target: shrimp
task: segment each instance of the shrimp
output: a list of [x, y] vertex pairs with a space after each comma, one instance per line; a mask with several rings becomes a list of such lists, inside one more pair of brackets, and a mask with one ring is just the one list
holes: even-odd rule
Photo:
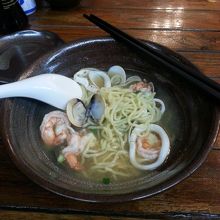
[[130, 86], [130, 89], [134, 92], [140, 92], [138, 91], [147, 92], [153, 92], [154, 90], [153, 84], [150, 82], [151, 83], [143, 82], [140, 82], [136, 83]]
[[42, 123], [40, 127], [41, 136], [45, 144], [49, 146], [56, 146], [64, 144], [69, 136], [71, 136], [73, 131], [70, 128], [70, 123], [68, 119], [66, 114], [60, 111], [52, 111], [44, 116]]
[[78, 158], [83, 149], [83, 148], [80, 147], [80, 140], [81, 138], [79, 134], [77, 133], [73, 133], [69, 138], [68, 136], [67, 143], [69, 145], [62, 150], [62, 153], [67, 162], [70, 167], [71, 168], [75, 170], [82, 170], [82, 167], [78, 160]]
[[71, 126], [66, 114], [60, 111], [52, 111], [44, 116], [44, 118], [40, 127], [41, 136], [45, 144], [49, 146], [60, 146], [58, 145], [66, 146], [62, 151], [62, 153], [67, 162], [70, 167], [71, 168], [78, 171], [83, 169], [79, 161], [79, 157], [85, 147], [88, 143], [90, 139], [92, 134], [88, 133], [84, 130], [80, 132], [76, 132]]
[[75, 170], [82, 170], [83, 168], [79, 162], [78, 159], [79, 155], [81, 154], [85, 147], [87, 145], [93, 134], [91, 133], [86, 134], [84, 130], [83, 132], [79, 133], [72, 133], [71, 137], [67, 140], [68, 145], [67, 147], [63, 149], [62, 153], [70, 167]]
[[78, 155], [77, 155], [73, 153], [66, 153], [65, 156], [65, 158], [67, 162], [70, 167], [71, 168], [78, 171], [82, 170], [83, 168], [79, 162], [78, 159]]
[[157, 135], [153, 133], [149, 133], [149, 134], [142, 137], [138, 137], [136, 142], [137, 150], [138, 155], [150, 161], [150, 160], [154, 160], [158, 158], [160, 152], [161, 146], [162, 145], [161, 140]]

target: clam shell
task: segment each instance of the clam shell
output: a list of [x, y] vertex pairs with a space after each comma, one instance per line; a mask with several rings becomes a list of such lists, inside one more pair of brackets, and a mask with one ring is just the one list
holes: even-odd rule
[[111, 81], [109, 77], [105, 72], [97, 70], [91, 70], [89, 73], [88, 77], [91, 83], [95, 86], [100, 89], [100, 88], [105, 87], [111, 87]]
[[104, 72], [94, 68], [85, 68], [80, 70], [76, 73], [75, 74], [73, 79], [77, 82], [82, 85], [89, 91], [93, 93], [97, 93], [98, 90], [103, 87], [111, 87], [111, 81], [108, 75]]
[[125, 83], [126, 81], [126, 74], [124, 69], [120, 66], [115, 65], [115, 66], [110, 67], [108, 71], [108, 76], [110, 77], [112, 86], [116, 85], [120, 85]]
[[130, 78], [129, 76], [123, 86], [126, 87], [128, 87], [133, 84], [139, 82], [143, 81], [142, 80], [139, 76], [131, 76]]
[[129, 151], [129, 157], [132, 165], [138, 169], [143, 170], [154, 170], [161, 166], [162, 164], [166, 159], [170, 151], [170, 143], [169, 138], [167, 134], [163, 128], [158, 125], [154, 124], [150, 124], [149, 127], [149, 131], [157, 133], [160, 136], [162, 144], [157, 160], [152, 163], [144, 165], [145, 164], [140, 164], [136, 159], [136, 142], [138, 135], [146, 130], [146, 128], [136, 127], [132, 130], [130, 135], [129, 136], [129, 146], [130, 144]]
[[67, 105], [66, 112], [69, 120], [74, 126], [78, 127], [82, 127], [84, 124], [86, 120], [86, 108], [84, 104], [81, 100], [77, 99], [73, 99], [69, 101]]
[[86, 68], [85, 69], [81, 69], [77, 72], [75, 73], [73, 78], [74, 80], [75, 81], [82, 85], [86, 88], [89, 86], [88, 74], [90, 70]]
[[91, 116], [91, 117], [94, 121], [98, 123], [103, 121], [104, 116], [105, 112], [106, 104], [104, 100], [101, 96], [102, 95], [96, 94], [91, 98], [91, 99], [88, 110], [89, 112], [89, 116]]

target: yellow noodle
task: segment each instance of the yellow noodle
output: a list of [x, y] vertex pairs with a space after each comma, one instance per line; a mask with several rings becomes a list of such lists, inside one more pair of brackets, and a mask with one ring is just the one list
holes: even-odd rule
[[[97, 143], [89, 146], [82, 152], [83, 163], [87, 158], [92, 158], [93, 162], [90, 165], [88, 173], [92, 174], [95, 172], [102, 173], [107, 172], [116, 180], [119, 176], [123, 177], [132, 175], [138, 171], [129, 163], [128, 146], [128, 135], [134, 126], [144, 126], [148, 127], [149, 124], [160, 119], [161, 113], [159, 109], [157, 109], [154, 99], [154, 93], [142, 93], [144, 92], [135, 93], [125, 88], [114, 86], [116, 87], [104, 88], [100, 88], [100, 93], [106, 104], [104, 119], [100, 124], [96, 124], [90, 120], [88, 121], [87, 128], [96, 131]], [[87, 100], [92, 96], [88, 94]]]

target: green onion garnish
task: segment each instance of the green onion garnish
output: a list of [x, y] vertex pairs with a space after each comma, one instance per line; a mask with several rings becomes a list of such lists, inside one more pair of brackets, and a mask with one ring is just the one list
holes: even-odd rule
[[102, 183], [106, 185], [108, 185], [110, 183], [110, 179], [105, 177], [105, 178], [102, 179]]

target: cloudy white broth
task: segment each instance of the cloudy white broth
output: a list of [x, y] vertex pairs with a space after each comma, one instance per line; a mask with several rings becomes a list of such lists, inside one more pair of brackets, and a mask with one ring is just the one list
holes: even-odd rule
[[124, 69], [119, 66], [112, 66], [106, 72], [93, 68], [88, 68], [82, 69], [75, 73], [73, 79], [81, 86], [83, 93], [82, 100], [76, 99], [71, 100], [67, 105], [66, 112], [56, 110], [48, 113], [44, 117], [40, 127], [41, 138], [48, 148], [55, 151], [57, 156], [57, 162], [70, 169], [73, 173], [82, 177], [88, 179], [106, 184], [127, 180], [142, 175], [148, 171], [154, 171], [163, 164], [167, 157], [170, 151], [170, 140], [165, 130], [159, 125], [165, 111], [166, 110], [164, 102], [156, 96], [153, 83], [145, 80], [136, 75], [128, 77]]

